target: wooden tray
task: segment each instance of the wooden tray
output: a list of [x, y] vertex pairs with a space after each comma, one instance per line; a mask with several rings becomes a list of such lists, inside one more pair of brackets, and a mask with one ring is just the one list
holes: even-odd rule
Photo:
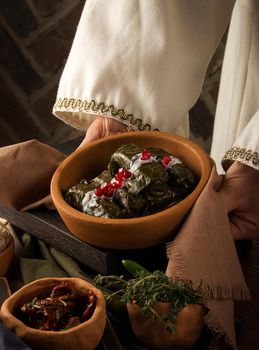
[[28, 212], [21, 212], [4, 206], [0, 204], [0, 216], [6, 219], [14, 226], [29, 234], [62, 251], [84, 265], [90, 268], [95, 272], [103, 274], [118, 274], [122, 273], [123, 269], [121, 262], [122, 259], [130, 259], [135, 260], [142, 264], [147, 268], [151, 270], [156, 269], [164, 269], [166, 266], [166, 253], [164, 244], [150, 248], [135, 250], [113, 250], [100, 248], [92, 246], [80, 240], [71, 234], [66, 227], [58, 214], [56, 210], [39, 209]]
[[[8, 208], [0, 204], [0, 216], [6, 219], [14, 226], [29, 234], [62, 251], [84, 265], [90, 268], [95, 272], [103, 274], [119, 274], [123, 272], [123, 268], [121, 262], [122, 259], [132, 259], [141, 263], [147, 268], [151, 270], [158, 269], [166, 269], [166, 258], [165, 245], [156, 246], [152, 248], [135, 250], [120, 251], [100, 248], [92, 246], [78, 239], [70, 233], [64, 224], [56, 210], [39, 209], [28, 212], [22, 212]], [[81, 139], [76, 139], [61, 145], [53, 146], [61, 152], [68, 155], [74, 151], [82, 141]]]

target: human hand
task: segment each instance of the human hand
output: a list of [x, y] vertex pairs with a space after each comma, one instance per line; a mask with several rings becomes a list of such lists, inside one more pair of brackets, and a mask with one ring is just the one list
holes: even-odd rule
[[249, 239], [259, 239], [259, 171], [251, 167], [236, 161], [231, 166], [227, 171], [224, 177], [222, 186], [219, 192], [222, 196], [226, 206], [230, 220], [231, 230], [234, 240]]
[[111, 134], [116, 134], [122, 132], [128, 131], [128, 127], [124, 124], [112, 118], [103, 116], [99, 116], [101, 117], [96, 118], [90, 126], [87, 131], [85, 137], [79, 147], [84, 145], [89, 142], [99, 139]]

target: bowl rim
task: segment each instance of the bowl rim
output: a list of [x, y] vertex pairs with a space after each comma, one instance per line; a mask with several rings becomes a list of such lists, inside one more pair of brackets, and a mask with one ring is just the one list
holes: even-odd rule
[[[156, 131], [131, 131], [114, 135], [110, 135], [87, 144], [78, 148], [61, 162], [52, 176], [50, 187], [51, 196], [55, 206], [61, 208], [64, 214], [83, 221], [87, 220], [89, 222], [97, 224], [106, 224], [121, 225], [122, 223], [127, 224], [142, 223], [153, 218], [163, 217], [175, 207], [179, 208], [189, 201], [189, 199], [196, 195], [206, 184], [210, 174], [210, 171], [205, 178], [204, 173], [207, 168], [212, 168], [212, 164], [211, 159], [208, 154], [203, 148], [192, 141], [184, 137], [166, 132]], [[125, 137], [136, 136], [141, 138], [145, 137], [155, 137], [159, 136], [161, 138], [175, 141], [180, 144], [187, 144], [193, 148], [202, 160], [201, 165], [201, 176], [194, 190], [186, 197], [178, 203], [155, 213], [135, 218], [106, 218], [93, 216], [75, 209], [66, 202], [58, 185], [62, 170], [69, 164], [71, 160], [79, 156], [87, 150], [95, 147], [99, 144], [104, 144], [110, 140], [121, 139]]]

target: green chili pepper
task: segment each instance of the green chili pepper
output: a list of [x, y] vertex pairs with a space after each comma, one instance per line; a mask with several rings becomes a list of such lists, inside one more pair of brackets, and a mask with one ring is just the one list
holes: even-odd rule
[[148, 273], [149, 271], [144, 267], [138, 263], [132, 260], [122, 260], [122, 263], [126, 270], [132, 274], [133, 275], [140, 271], [143, 271]]

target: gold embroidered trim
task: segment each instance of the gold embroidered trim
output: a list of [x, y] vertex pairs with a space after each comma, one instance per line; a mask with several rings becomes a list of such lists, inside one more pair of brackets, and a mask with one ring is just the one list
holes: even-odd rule
[[[54, 111], [57, 110], [64, 110], [82, 112], [92, 112], [100, 114], [104, 114], [119, 118], [124, 121], [127, 121], [130, 125], [135, 127], [142, 131], [145, 130], [151, 130], [152, 128], [150, 124], [144, 124], [142, 120], [134, 117], [133, 114], [127, 114], [124, 109], [119, 109], [112, 105], [107, 106], [103, 101], [99, 103], [92, 99], [89, 103], [87, 100], [83, 100], [79, 98], [58, 98], [55, 103], [54, 107]], [[160, 131], [157, 128], [152, 130]]]
[[259, 156], [258, 152], [253, 152], [251, 149], [247, 150], [245, 148], [241, 148], [241, 147], [236, 146], [234, 147], [233, 147], [227, 151], [223, 159], [223, 161], [228, 159], [231, 160], [239, 160], [249, 164], [249, 163], [254, 166], [259, 167]]

